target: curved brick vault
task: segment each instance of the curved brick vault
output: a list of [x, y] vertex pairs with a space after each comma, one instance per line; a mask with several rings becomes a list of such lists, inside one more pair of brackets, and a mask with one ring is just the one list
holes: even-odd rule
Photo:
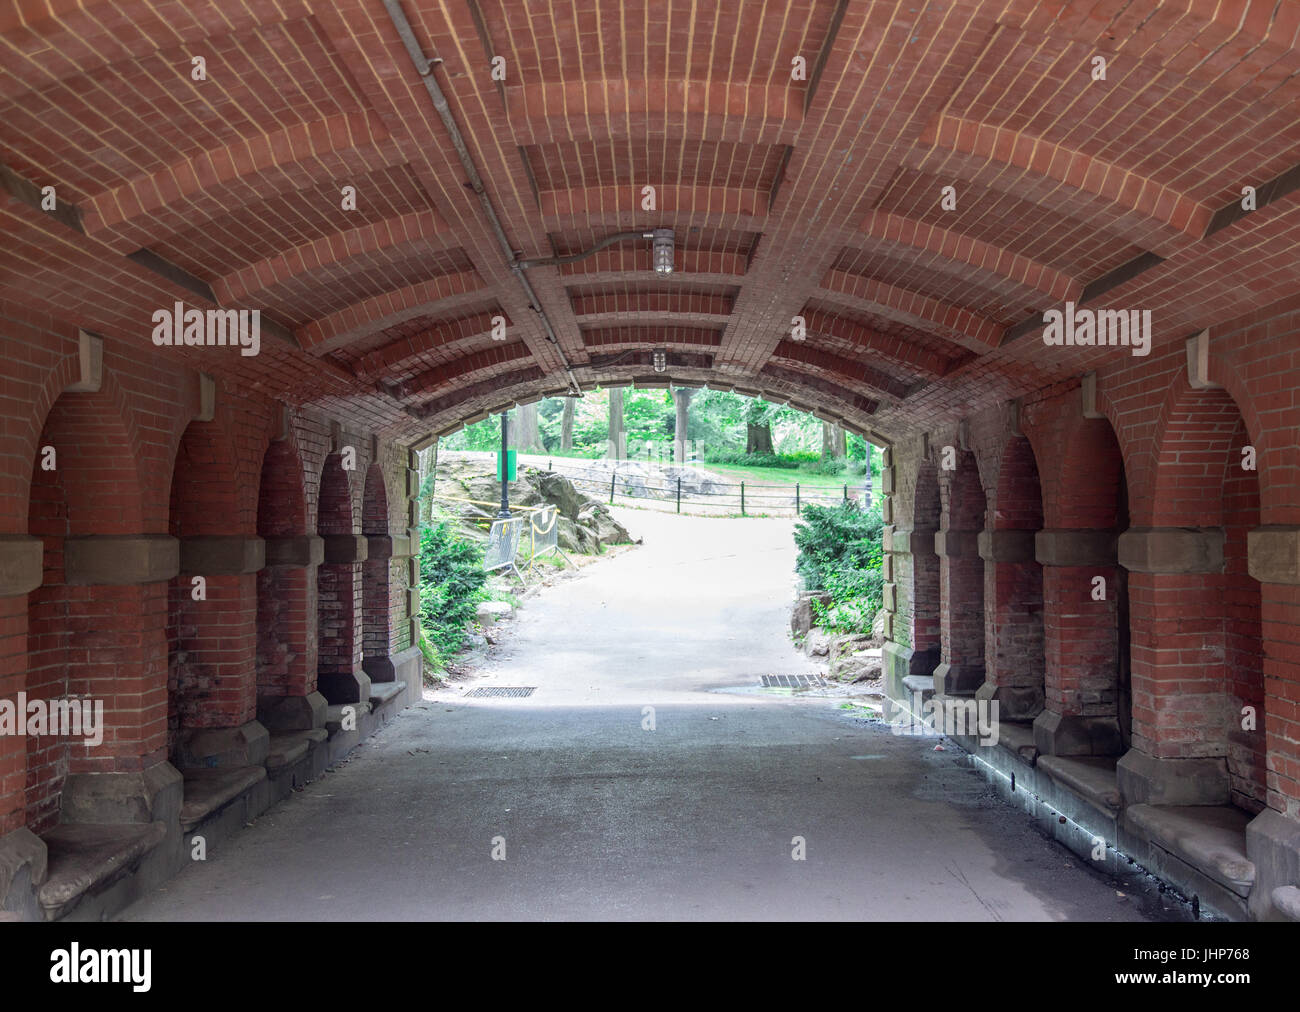
[[[223, 575], [250, 642], [257, 642], [255, 710], [242, 669], [205, 670], [191, 647], [181, 719], [146, 691], [121, 705], [115, 748], [124, 769], [179, 757], [178, 734], [260, 717], [273, 731], [311, 731], [321, 643], [346, 642], [328, 672], [331, 686], [410, 651], [410, 446], [533, 397], [566, 392], [565, 361], [584, 390], [611, 383], [706, 384], [782, 400], [840, 421], [887, 449], [887, 568], [897, 678], [930, 675], [1003, 699], [1016, 686], [1040, 754], [1137, 757], [1118, 765], [1122, 801], [1158, 803], [1161, 762], [1228, 763], [1222, 802], [1258, 818], [1253, 857], [1272, 886], [1300, 885], [1295, 859], [1263, 856], [1300, 819], [1300, 2], [699, 4], [630, 0], [573, 7], [573, 23], [530, 17], [520, 0], [406, 1], [405, 7], [510, 243], [521, 259], [580, 253], [616, 230], [675, 230], [675, 273], [652, 272], [648, 242], [621, 243], [576, 263], [527, 272], [559, 347], [523, 294], [383, 3], [22, 0], [0, 4], [0, 500], [6, 552], [2, 615], [17, 647], [0, 651], [0, 692], [34, 684], [28, 676], [26, 593], [65, 599], [64, 541], [91, 533], [167, 537], [184, 488], [202, 533], [260, 545]], [[1111, 604], [1103, 631], [1074, 629], [1051, 608], [1082, 600], [1073, 578], [1132, 572], [1133, 611], [1160, 627], [1178, 594], [1229, 602], [1207, 622], [1197, 647], [1220, 659], [1255, 649], [1249, 677], [1222, 673], [1194, 689], [1203, 733], [1181, 721], [1159, 634], [1132, 638], [1128, 600]], [[122, 507], [100, 527], [37, 506], [48, 485], [32, 467], [50, 432], [119, 446], [131, 458], [103, 483]], [[183, 579], [212, 546], [182, 533], [179, 563], [141, 562], [135, 600], [116, 592], [140, 627], [176, 644], [202, 640], [183, 623]], [[175, 303], [264, 314], [260, 355], [225, 348], [155, 348], [150, 314]], [[1045, 346], [1041, 314], [1069, 302], [1152, 312], [1151, 350]], [[0, 833], [57, 823], [50, 782], [87, 765], [42, 757], [40, 770], [0, 739]], [[171, 485], [179, 445], [187, 467], [244, 484], [218, 521], [220, 495], [195, 476]], [[1259, 738], [1244, 742], [1222, 712], [1244, 699], [1266, 712]], [[1243, 445], [1257, 455], [1248, 490], [1232, 481]], [[1023, 638], [1041, 670], [1011, 674]], [[1248, 904], [1258, 917], [1281, 909], [1256, 891]], [[340, 481], [340, 453], [358, 451], [357, 471]], [[669, 371], [656, 376], [651, 351], [669, 350]], [[276, 644], [267, 630], [283, 622], [293, 642]], [[656, 188], [656, 210], [642, 210], [642, 187]], [[960, 468], [942, 469], [941, 449], [951, 446]], [[1254, 187], [1256, 209], [1242, 208], [1243, 187]]]

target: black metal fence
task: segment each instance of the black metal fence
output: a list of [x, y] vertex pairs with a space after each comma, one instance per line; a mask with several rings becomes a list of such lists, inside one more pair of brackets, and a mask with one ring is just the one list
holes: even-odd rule
[[709, 479], [701, 483], [704, 487], [693, 487], [695, 481], [665, 472], [656, 475], [637, 470], [595, 468], [572, 464], [569, 459], [561, 459], [562, 468], [556, 469], [554, 460], [548, 462], [548, 469], [564, 475], [580, 490], [592, 498], [599, 498], [613, 505], [620, 500], [639, 502], [646, 505], [659, 504], [656, 508], [672, 508], [678, 513], [702, 507], [704, 512], [749, 515], [800, 515], [804, 507], [810, 505], [832, 505], [850, 501], [862, 503], [865, 491], [864, 485], [843, 483], [837, 489], [821, 485], [762, 483], [751, 482], [725, 483]]

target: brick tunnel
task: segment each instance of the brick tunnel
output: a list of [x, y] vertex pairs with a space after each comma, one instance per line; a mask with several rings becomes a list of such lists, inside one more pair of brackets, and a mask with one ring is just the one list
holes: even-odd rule
[[[106, 704], [100, 744], [0, 733], [0, 908], [24, 920], [112, 912], [183, 865], [182, 841], [197, 825], [263, 810], [419, 697], [417, 453], [465, 424], [543, 397], [628, 385], [727, 389], [812, 411], [883, 448], [888, 691], [998, 700], [1004, 735], [980, 759], [1236, 919], [1300, 919], [1300, 3], [1111, 2], [680, 2], [583, 0], [562, 10], [513, 1], [18, 0], [0, 9], [0, 698], [19, 703], [87, 695]], [[365, 712], [359, 728], [343, 731], [330, 710], [352, 703]]]

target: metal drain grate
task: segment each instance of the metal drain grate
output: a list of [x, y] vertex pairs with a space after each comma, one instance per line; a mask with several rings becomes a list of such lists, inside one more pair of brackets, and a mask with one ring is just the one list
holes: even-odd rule
[[825, 684], [821, 677], [800, 674], [796, 675], [761, 675], [761, 683], [763, 688], [800, 688], [819, 687]]
[[508, 697], [513, 698], [528, 697], [534, 692], [536, 687], [478, 687], [465, 694], [470, 697]]

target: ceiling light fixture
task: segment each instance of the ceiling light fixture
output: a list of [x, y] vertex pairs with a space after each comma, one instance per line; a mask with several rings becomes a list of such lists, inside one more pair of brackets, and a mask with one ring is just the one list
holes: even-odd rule
[[618, 242], [634, 239], [650, 239], [652, 244], [653, 267], [655, 272], [662, 275], [672, 274], [674, 269], [675, 234], [672, 228], [659, 228], [648, 231], [633, 231], [617, 233], [602, 240], [589, 249], [576, 254], [544, 258], [514, 260], [508, 265], [518, 273], [530, 268], [542, 266], [552, 266], [573, 263], [586, 258]]
[[653, 353], [653, 368], [656, 373], [662, 373], [666, 371], [667, 359], [667, 354], [665, 349], [656, 349]]

